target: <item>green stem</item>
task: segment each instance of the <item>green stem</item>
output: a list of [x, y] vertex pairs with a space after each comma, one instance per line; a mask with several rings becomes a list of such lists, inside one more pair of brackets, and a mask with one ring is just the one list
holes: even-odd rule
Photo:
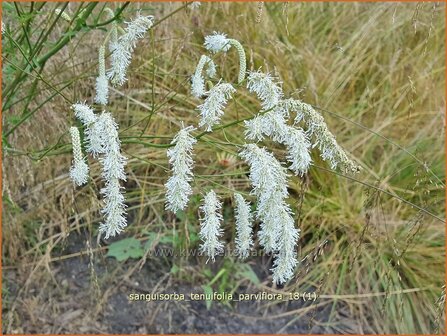
[[[43, 56], [37, 60], [37, 64], [41, 66], [46, 63], [47, 60], [55, 54], [61, 49], [71, 40], [72, 36], [72, 34], [67, 34], [47, 53]], [[73, 33], [79, 32], [81, 29], [85, 24], [85, 22], [92, 12], [98, 3], [89, 3], [82, 15], [77, 21], [76, 25], [73, 30]]]

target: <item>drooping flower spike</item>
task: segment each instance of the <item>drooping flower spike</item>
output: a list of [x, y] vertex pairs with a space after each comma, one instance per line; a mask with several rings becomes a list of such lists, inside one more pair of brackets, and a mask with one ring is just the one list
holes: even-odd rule
[[127, 160], [121, 153], [121, 145], [118, 133], [118, 126], [110, 113], [104, 112], [99, 116], [94, 113], [92, 108], [84, 103], [77, 103], [72, 106], [76, 116], [85, 126], [88, 150], [94, 157], [100, 156], [99, 160], [102, 166], [102, 176], [106, 186], [100, 190], [104, 198], [104, 206], [101, 211], [104, 216], [104, 221], [100, 225], [99, 230], [100, 234], [105, 234], [105, 239], [113, 237], [121, 232], [127, 224], [124, 191], [120, 184], [120, 180], [126, 181], [126, 175], [124, 169]]
[[198, 141], [190, 134], [196, 129], [190, 125], [189, 127], [183, 127], [176, 135], [171, 143], [175, 145], [174, 147], [169, 149], [167, 153], [172, 170], [172, 176], [170, 177], [165, 185], [167, 194], [166, 195], [166, 209], [175, 213], [179, 210], [183, 210], [186, 208], [189, 198], [192, 193], [190, 182], [193, 178], [193, 173], [192, 171], [194, 163], [192, 156], [193, 145]]
[[224, 248], [223, 243], [218, 239], [222, 236], [223, 232], [220, 226], [222, 219], [221, 210], [222, 204], [219, 200], [215, 192], [212, 190], [206, 194], [202, 205], [200, 209], [202, 213], [201, 226], [199, 235], [202, 241], [200, 248], [200, 251], [207, 256], [213, 261], [218, 254], [222, 253]]
[[231, 84], [225, 83], [217, 83], [211, 90], [207, 92], [207, 97], [203, 103], [197, 107], [200, 112], [201, 119], [199, 123], [199, 127], [205, 127], [206, 131], [211, 131], [213, 126], [219, 123], [221, 118], [224, 113], [223, 109], [232, 95], [236, 90]]
[[246, 130], [245, 133], [246, 139], [259, 141], [264, 139], [265, 136], [271, 137], [273, 141], [286, 145], [287, 151], [287, 159], [291, 164], [290, 168], [296, 175], [303, 176], [308, 170], [311, 164], [311, 158], [310, 153], [311, 145], [307, 135], [301, 128], [297, 128], [287, 125], [286, 118], [289, 112], [280, 104], [268, 112], [261, 114], [250, 120], [245, 121]]
[[207, 66], [206, 72], [207, 76], [213, 78], [216, 74], [216, 66], [212, 59], [205, 55], [202, 55], [197, 66], [194, 74], [191, 79], [191, 88], [193, 96], [197, 98], [201, 98], [206, 94], [205, 83], [205, 79], [202, 73], [205, 66]]
[[308, 135], [314, 139], [313, 146], [319, 149], [323, 160], [329, 161], [331, 168], [335, 170], [338, 166], [343, 171], [347, 173], [357, 173], [360, 171], [360, 167], [352, 160], [348, 156], [341, 146], [337, 142], [335, 136], [330, 132], [324, 119], [311, 105], [302, 102], [298, 100], [291, 99], [287, 99], [284, 103], [290, 111], [296, 112], [295, 124], [299, 124], [302, 120], [306, 126]]
[[105, 234], [105, 239], [113, 237], [122, 232], [127, 225], [125, 200], [124, 193], [124, 189], [120, 184], [120, 180], [126, 181], [126, 175], [124, 170], [127, 160], [121, 153], [121, 144], [118, 135], [118, 126], [110, 113], [105, 112], [100, 115], [104, 142], [104, 153], [100, 160], [102, 167], [102, 176], [105, 182], [105, 187], [101, 189], [104, 199], [104, 207], [102, 210], [104, 217], [104, 222], [100, 224], [99, 230], [100, 234]]
[[75, 127], [70, 127], [70, 133], [72, 142], [73, 152], [73, 164], [70, 170], [70, 177], [75, 185], [78, 186], [84, 185], [88, 180], [89, 168], [82, 154], [81, 144], [79, 130]]
[[111, 57], [111, 68], [108, 72], [108, 77], [114, 85], [121, 86], [127, 81], [126, 75], [128, 66], [129, 66], [135, 46], [137, 41], [143, 37], [147, 30], [151, 28], [153, 24], [153, 16], [142, 16], [139, 12], [135, 19], [127, 23], [127, 27], [124, 34], [119, 37], [115, 43], [112, 38], [110, 45]]
[[97, 157], [100, 154], [104, 153], [104, 142], [103, 138], [104, 134], [102, 130], [103, 130], [102, 120], [95, 114], [92, 108], [84, 103], [77, 103], [72, 105], [75, 115], [83, 124], [85, 128], [85, 136], [87, 143], [87, 152], [93, 155], [93, 157]]
[[235, 192], [234, 197], [236, 205], [235, 211], [236, 223], [236, 231], [237, 235], [235, 240], [236, 246], [236, 250], [237, 254], [240, 259], [244, 259], [249, 256], [250, 250], [253, 245], [252, 232], [252, 216], [249, 203], [239, 194]]
[[280, 83], [275, 82], [274, 78], [270, 74], [259, 71], [250, 71], [247, 77], [247, 87], [250, 92], [256, 93], [258, 97], [261, 100], [261, 104], [264, 110], [267, 110], [272, 108], [279, 104], [283, 96], [282, 87], [281, 89]]
[[99, 67], [98, 65], [99, 71], [98, 76], [96, 79], [96, 91], [95, 102], [102, 105], [107, 105], [108, 101], [109, 88], [108, 85], [108, 79], [106, 75], [105, 64], [105, 47], [101, 46], [99, 49], [98, 61]]
[[250, 178], [253, 188], [252, 193], [258, 198], [256, 216], [261, 222], [261, 231], [258, 233], [260, 242], [267, 253], [273, 252], [276, 258], [272, 269], [274, 282], [283, 283], [290, 279], [293, 275], [297, 262], [295, 248], [300, 232], [294, 225], [293, 213], [285, 200], [288, 196], [287, 185], [287, 175], [285, 170], [272, 154], [254, 144], [246, 144], [239, 155], [250, 165]]
[[245, 52], [242, 46], [239, 41], [235, 40], [236, 39], [227, 38], [226, 34], [220, 33], [215, 31], [212, 35], [206, 36], [204, 44], [205, 48], [211, 52], [216, 53], [221, 51], [226, 52], [233, 46], [237, 50], [239, 58], [239, 65], [238, 84], [242, 83], [245, 78], [246, 70], [246, 57]]

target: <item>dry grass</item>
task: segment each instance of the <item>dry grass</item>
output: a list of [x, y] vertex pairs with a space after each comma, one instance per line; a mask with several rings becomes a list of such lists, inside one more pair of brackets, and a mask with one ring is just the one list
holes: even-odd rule
[[[138, 46], [126, 87], [113, 90], [110, 109], [119, 122], [125, 155], [129, 158], [127, 192], [130, 224], [125, 234], [144, 239], [149, 231], [182, 237], [182, 247], [195, 247], [189, 238], [197, 229], [197, 209], [203, 190], [218, 189], [228, 208], [225, 227], [227, 241], [232, 242], [231, 195], [236, 190], [248, 194], [250, 188], [246, 174], [247, 168], [237, 156], [237, 145], [243, 143], [243, 125], [239, 124], [202, 136], [196, 147], [195, 193], [185, 217], [178, 218], [164, 212], [164, 184], [168, 176], [165, 144], [169, 143], [183, 121], [187, 124], [197, 124], [196, 100], [189, 93], [189, 78], [204, 48], [203, 37], [217, 29], [240, 41], [246, 50], [249, 68], [270, 70], [281, 78], [286, 95], [299, 98], [319, 108], [337, 139], [363, 167], [362, 173], [353, 179], [334, 173], [315, 155], [315, 165], [305, 179], [292, 178], [290, 189], [302, 234], [298, 255], [304, 260], [296, 278], [283, 290], [316, 291], [326, 296], [327, 320], [312, 322], [326, 327], [328, 332], [424, 333], [436, 331], [436, 316], [444, 313], [435, 307], [444, 283], [445, 224], [430, 214], [444, 218], [444, 184], [445, 36], [444, 3], [268, 3], [260, 11], [256, 3], [208, 3], [196, 10], [184, 9], [162, 23]], [[97, 41], [104, 33], [81, 31], [47, 63], [42, 76], [52, 87], [39, 80], [28, 109], [40, 108], [8, 138], [9, 148], [3, 147], [3, 265], [17, 267], [25, 294], [29, 283], [52, 273], [51, 257], [57, 256], [67, 236], [86, 227], [95, 237], [101, 203], [97, 195], [101, 182], [97, 177], [85, 188], [74, 190], [67, 176], [70, 159], [68, 126], [75, 123], [68, 101], [55, 92], [54, 86], [70, 101], [92, 99]], [[260, 105], [242, 88], [226, 110], [222, 125], [257, 114]], [[19, 102], [3, 111], [3, 134], [23, 115], [27, 96], [34, 84], [31, 76], [11, 100]], [[130, 18], [138, 8], [161, 19], [184, 4], [146, 4], [130, 4], [123, 13]], [[217, 57], [218, 67], [225, 79], [234, 81], [238, 71], [236, 54]], [[4, 58], [13, 62], [21, 57], [4, 43]], [[11, 80], [9, 63], [3, 59], [3, 87]], [[55, 39], [68, 27], [60, 20], [49, 37]], [[37, 21], [43, 20], [55, 5], [47, 3]], [[169, 261], [189, 270], [189, 259]], [[260, 286], [270, 285], [271, 280], [265, 272]], [[98, 163], [90, 161], [93, 172], [98, 173]], [[426, 210], [421, 211], [402, 201], [408, 201]], [[192, 269], [201, 273], [205, 265], [200, 264]], [[79, 4], [73, 3], [68, 6], [73, 13]], [[39, 107], [51, 94], [55, 97]]]

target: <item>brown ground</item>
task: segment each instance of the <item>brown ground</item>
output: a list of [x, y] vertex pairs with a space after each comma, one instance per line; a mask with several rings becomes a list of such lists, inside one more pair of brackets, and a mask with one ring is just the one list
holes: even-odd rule
[[[19, 272], [12, 270], [4, 270], [4, 279], [11, 291], [4, 305], [4, 317], [3, 330], [12, 333], [134, 333], [142, 334], [151, 333], [307, 333], [338, 332], [335, 329], [319, 326], [311, 321], [311, 317], [321, 321], [327, 314], [327, 310], [313, 307], [303, 312], [302, 308], [310, 306], [310, 302], [279, 303], [267, 308], [266, 302], [233, 302], [230, 307], [215, 301], [208, 310], [204, 301], [167, 301], [161, 302], [129, 301], [128, 294], [157, 292], [164, 293], [204, 293], [201, 287], [181, 283], [173, 278], [169, 272], [170, 266], [153, 258], [147, 260], [139, 270], [137, 261], [131, 260], [121, 263], [111, 258], [101, 257], [95, 260], [94, 269], [98, 280], [94, 281], [89, 264], [90, 260], [88, 256], [78, 256], [51, 263], [51, 275], [43, 279], [41, 283], [32, 283], [25, 289], [19, 285], [27, 279], [18, 279]], [[60, 255], [65, 255], [78, 252], [85, 247], [81, 235], [73, 235], [68, 238], [65, 248]], [[251, 290], [241, 286], [236, 293]], [[11, 310], [15, 314], [7, 314]]]

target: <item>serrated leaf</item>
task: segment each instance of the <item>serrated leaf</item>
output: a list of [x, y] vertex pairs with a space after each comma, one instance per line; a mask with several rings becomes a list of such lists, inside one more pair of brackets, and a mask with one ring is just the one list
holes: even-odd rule
[[127, 238], [122, 240], [112, 243], [109, 248], [107, 255], [109, 257], [113, 257], [120, 261], [124, 261], [129, 258], [133, 258], [137, 259], [142, 257], [144, 255], [144, 251], [141, 245], [140, 241], [134, 238]]

